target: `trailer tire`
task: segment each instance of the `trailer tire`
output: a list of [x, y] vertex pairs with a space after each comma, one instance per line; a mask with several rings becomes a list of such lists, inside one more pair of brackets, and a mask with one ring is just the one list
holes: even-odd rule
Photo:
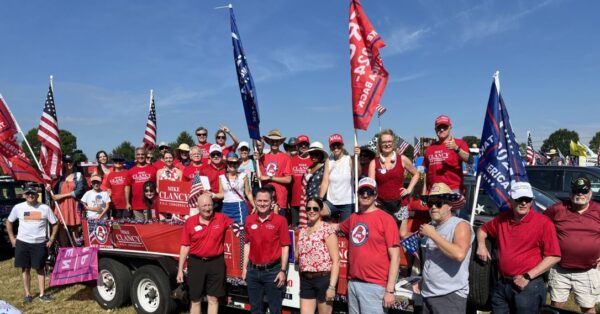
[[171, 293], [172, 287], [169, 278], [163, 269], [154, 265], [148, 265], [140, 268], [134, 273], [133, 280], [131, 287], [130, 293], [133, 305], [138, 313], [162, 313], [160, 314], [172, 313], [176, 308], [176, 303], [171, 297]]
[[[475, 240], [472, 246], [469, 268], [469, 288], [468, 303], [478, 310], [487, 310], [491, 309], [490, 302], [492, 288], [495, 283], [493, 279], [495, 269], [492, 261], [484, 262], [478, 259], [476, 254], [477, 248], [477, 242]], [[493, 258], [495, 252], [493, 252], [493, 246], [489, 237], [486, 241], [486, 246]]]
[[98, 266], [98, 277], [96, 286], [93, 289], [94, 296], [98, 304], [104, 309], [112, 309], [120, 307], [126, 304], [129, 300], [129, 293], [132, 275], [128, 267], [114, 259], [108, 258], [100, 258]]

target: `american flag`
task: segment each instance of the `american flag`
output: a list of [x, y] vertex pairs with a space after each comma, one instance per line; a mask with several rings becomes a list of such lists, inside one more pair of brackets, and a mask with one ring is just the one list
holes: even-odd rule
[[414, 137], [414, 148], [413, 159], [416, 159], [420, 154], [421, 147], [421, 143], [420, 138], [418, 138]]
[[380, 117], [387, 111], [387, 108], [386, 108], [380, 104], [378, 106], [377, 104], [376, 110], [379, 118]]
[[192, 184], [188, 201], [188, 205], [192, 208], [197, 208], [198, 206], [198, 200], [200, 195], [204, 192], [204, 188], [202, 184], [200, 176], [196, 173], [192, 182]]
[[52, 84], [50, 83], [44, 108], [41, 118], [38, 130], [37, 137], [41, 144], [40, 155], [40, 163], [44, 171], [43, 176], [44, 180], [49, 183], [60, 177], [62, 170], [62, 153], [59, 135], [58, 123], [55, 105], [54, 101]]
[[404, 139], [400, 138], [398, 140], [398, 147], [399, 153], [400, 155], [404, 154], [404, 153], [409, 146], [409, 145]]
[[535, 151], [533, 147], [531, 136], [530, 132], [528, 132], [527, 149], [527, 163], [530, 165], [535, 165], [536, 161], [535, 155]]
[[156, 113], [154, 99], [152, 89], [151, 92], [150, 107], [149, 111], [148, 120], [146, 125], [145, 132], [143, 140], [144, 147], [149, 150], [154, 150], [156, 147], [156, 133], [157, 129], [156, 118]]
[[417, 231], [410, 236], [407, 238], [403, 240], [401, 240], [401, 244], [404, 249], [405, 249], [406, 253], [411, 253], [414, 257], [419, 258], [419, 255], [420, 237]]

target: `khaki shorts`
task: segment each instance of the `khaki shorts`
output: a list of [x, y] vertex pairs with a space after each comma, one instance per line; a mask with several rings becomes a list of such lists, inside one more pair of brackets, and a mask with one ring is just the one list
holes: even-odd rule
[[575, 301], [580, 307], [587, 308], [593, 308], [600, 298], [600, 272], [597, 268], [593, 268], [587, 271], [574, 271], [556, 266], [550, 270], [549, 277], [549, 283], [551, 299], [552, 301], [561, 303], [566, 302], [572, 290], [575, 295]]

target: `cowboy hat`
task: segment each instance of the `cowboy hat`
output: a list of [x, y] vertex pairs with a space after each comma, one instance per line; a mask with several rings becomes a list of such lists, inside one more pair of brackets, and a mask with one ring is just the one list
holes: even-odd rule
[[447, 184], [440, 182], [433, 184], [430, 190], [428, 195], [421, 196], [421, 199], [425, 202], [434, 197], [448, 201], [449, 205], [450, 205], [452, 210], [460, 209], [464, 207], [465, 203], [465, 199], [463, 195], [459, 193], [455, 193]]
[[278, 141], [281, 140], [285, 141], [286, 137], [283, 137], [278, 129], [273, 129], [268, 132], [267, 135], [263, 136], [263, 138], [270, 140]]

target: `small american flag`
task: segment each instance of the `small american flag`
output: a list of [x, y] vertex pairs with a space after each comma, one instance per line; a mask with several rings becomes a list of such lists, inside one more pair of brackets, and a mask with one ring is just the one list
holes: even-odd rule
[[419, 254], [420, 238], [419, 234], [416, 232], [407, 238], [403, 240], [401, 240], [401, 244], [407, 253], [411, 254], [417, 258], [419, 258]]
[[379, 118], [380, 117], [387, 111], [387, 108], [386, 108], [380, 104], [378, 106], [377, 104], [376, 110]]
[[50, 83], [48, 92], [38, 130], [37, 137], [41, 144], [40, 155], [40, 163], [44, 171], [43, 176], [44, 180], [49, 183], [58, 178], [59, 178], [62, 172], [62, 155], [61, 144], [59, 134], [58, 122], [54, 100], [53, 93], [52, 83]]
[[148, 119], [145, 130], [143, 141], [144, 147], [149, 150], [154, 150], [156, 147], [156, 135], [157, 131], [156, 114], [154, 99], [153, 95], [153, 91], [151, 89], [151, 95], [149, 112]]
[[532, 140], [530, 132], [528, 132], [527, 147], [527, 151], [526, 156], [527, 154], [527, 163], [530, 165], [534, 165], [536, 164], [535, 151], [533, 147]]
[[418, 138], [414, 137], [414, 146], [413, 159], [416, 159], [420, 154], [421, 147], [421, 143], [420, 138]]
[[192, 184], [188, 201], [188, 205], [192, 208], [197, 208], [198, 206], [198, 199], [200, 195], [204, 192], [204, 188], [202, 184], [200, 176], [196, 173], [192, 182]]
[[399, 138], [398, 141], [398, 147], [399, 153], [400, 155], [404, 154], [404, 153], [409, 146], [409, 145], [406, 141], [401, 138]]

